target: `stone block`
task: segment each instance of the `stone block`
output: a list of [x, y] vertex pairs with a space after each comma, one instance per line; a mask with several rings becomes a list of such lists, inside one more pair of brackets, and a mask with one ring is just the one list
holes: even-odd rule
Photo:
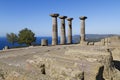
[[5, 50], [10, 49], [8, 48], [10, 47], [6, 46], [2, 49]]
[[48, 46], [48, 40], [44, 39], [42, 39], [41, 42], [41, 46]]

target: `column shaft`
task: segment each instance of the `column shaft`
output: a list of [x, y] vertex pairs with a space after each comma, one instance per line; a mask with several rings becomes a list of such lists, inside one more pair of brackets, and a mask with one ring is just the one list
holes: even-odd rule
[[68, 42], [66, 43], [71, 44], [72, 42], [72, 22], [73, 18], [69, 18], [67, 19], [68, 21], [68, 41], [67, 39]]
[[60, 37], [61, 44], [65, 44], [66, 38], [66, 37], [65, 34], [66, 36], [65, 29], [65, 20], [63, 19], [61, 19], [61, 39]]
[[57, 22], [57, 17], [53, 17], [52, 20], [53, 23], [52, 24], [53, 28], [52, 26], [52, 45], [57, 45], [58, 43], [58, 35]]
[[57, 22], [57, 17], [60, 15], [58, 14], [50, 14], [50, 15], [52, 18], [52, 45], [57, 45], [58, 43], [58, 35]]
[[84, 42], [85, 40], [85, 20], [81, 20], [81, 42]]
[[80, 29], [81, 33], [81, 36], [80, 43], [84, 43], [85, 41], [85, 19], [87, 19], [87, 17], [86, 16], [82, 16], [80, 17], [81, 23], [81, 31]]
[[65, 18], [68, 18], [65, 16], [61, 16], [59, 17], [61, 20], [61, 33], [60, 44], [65, 44], [66, 42], [66, 38], [65, 25]]

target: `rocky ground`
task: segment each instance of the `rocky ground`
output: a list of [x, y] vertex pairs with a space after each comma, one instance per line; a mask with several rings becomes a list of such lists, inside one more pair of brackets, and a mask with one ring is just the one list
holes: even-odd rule
[[73, 45], [66, 45], [48, 46], [44, 46], [30, 47], [14, 49], [11, 49], [0, 51], [0, 80], [120, 80], [120, 47], [116, 46], [118, 47], [107, 46], [89, 45], [71, 44]]
[[[32, 66], [29, 66], [29, 63], [27, 61], [34, 58], [32, 57], [35, 55], [43, 55], [49, 53], [54, 52], [58, 54], [59, 53], [63, 53], [65, 50], [67, 46], [68, 45], [64, 46], [65, 45], [61, 46], [62, 45], [58, 46], [47, 46], [49, 47], [45, 46], [31, 47], [24, 48], [14, 49], [13, 49], [0, 51], [0, 71], [1, 71], [0, 75], [1, 79], [0, 80], [23, 80], [25, 79], [17, 79], [22, 76], [18, 76], [18, 75], [17, 76], [18, 78], [13, 79], [6, 79], [7, 75], [9, 78], [9, 73], [10, 74], [14, 77], [13, 78], [15, 77], [11, 74], [12, 72], [16, 74], [23, 75], [26, 79], [25, 80], [55, 80], [46, 75], [42, 74], [40, 74], [42, 73], [32, 68]], [[30, 76], [30, 79], [26, 78], [27, 76], [24, 76], [24, 74]], [[4, 78], [2, 77], [3, 75], [4, 77]], [[11, 78], [11, 75], [10, 77]]]

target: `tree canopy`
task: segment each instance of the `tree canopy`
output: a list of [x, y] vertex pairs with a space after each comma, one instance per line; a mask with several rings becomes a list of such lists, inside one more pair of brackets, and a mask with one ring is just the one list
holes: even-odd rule
[[18, 38], [16, 34], [12, 33], [8, 34], [7, 32], [6, 36], [9, 42], [10, 42], [14, 45], [15, 42], [17, 42]]
[[29, 45], [31, 45], [34, 41], [35, 43], [36, 37], [35, 39], [35, 34], [30, 30], [26, 28], [24, 30], [23, 28], [20, 32], [19, 30], [18, 39], [18, 43], [23, 44], [23, 43]]

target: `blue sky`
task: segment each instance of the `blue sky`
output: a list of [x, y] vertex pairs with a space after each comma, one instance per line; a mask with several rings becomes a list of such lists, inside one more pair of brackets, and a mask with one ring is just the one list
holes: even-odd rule
[[[0, 0], [0, 36], [5, 36], [7, 32], [8, 33], [14, 32], [14, 33], [18, 34], [18, 33], [21, 29], [28, 28], [32, 30], [36, 35], [37, 36], [51, 36], [52, 30], [52, 19], [49, 15], [49, 14], [54, 13], [59, 13], [62, 17], [62, 15], [75, 18], [74, 19], [73, 22], [73, 35], [78, 34], [80, 34], [80, 22], [79, 17], [82, 16], [87, 16], [88, 18], [86, 21], [86, 33], [91, 34], [120, 34], [120, 0]], [[60, 34], [60, 21], [58, 18], [58, 26], [59, 36]], [[66, 22], [66, 34], [67, 32], [68, 25], [66, 20]]]

